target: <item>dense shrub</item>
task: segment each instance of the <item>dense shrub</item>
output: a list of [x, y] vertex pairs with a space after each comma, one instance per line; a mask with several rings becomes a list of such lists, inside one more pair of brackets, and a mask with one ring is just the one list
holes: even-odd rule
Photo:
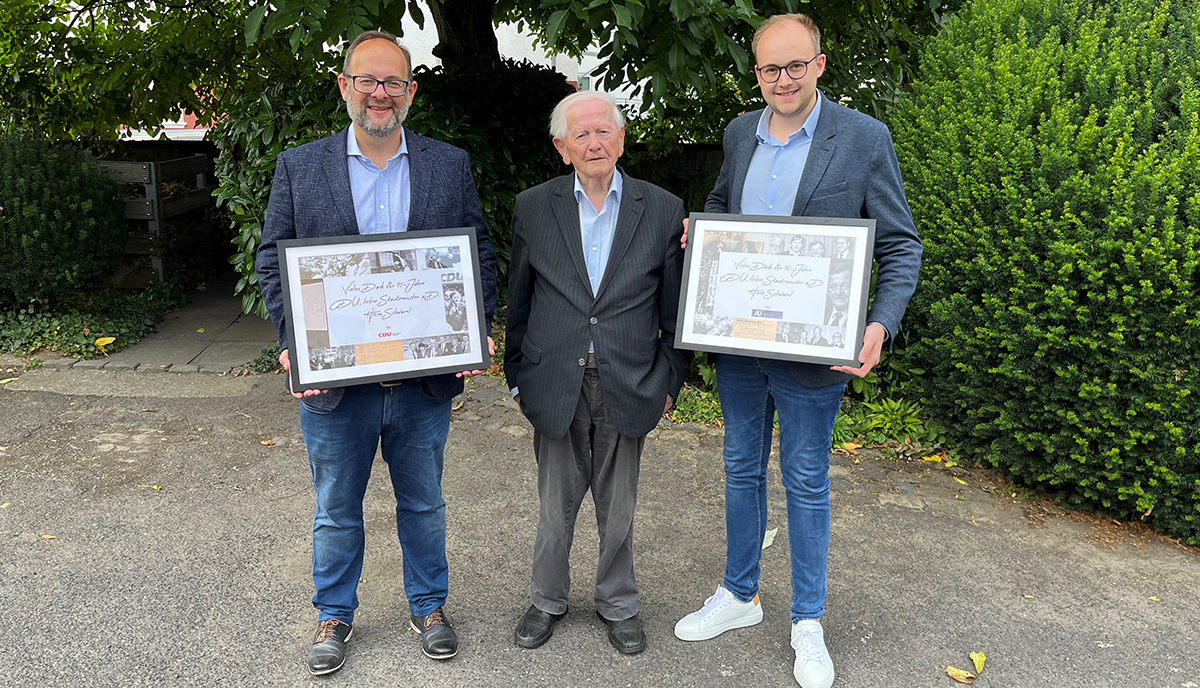
[[[505, 60], [498, 69], [486, 66], [418, 68], [413, 76], [420, 87], [405, 124], [414, 131], [463, 148], [470, 154], [483, 212], [495, 243], [503, 286], [511, 245], [511, 214], [516, 193], [566, 171], [551, 143], [548, 127], [551, 108], [572, 89], [562, 75], [547, 67]], [[266, 316], [254, 271], [254, 253], [261, 241], [261, 232], [277, 155], [283, 150], [335, 133], [350, 124], [333, 76], [313, 75], [310, 79], [287, 83], [277, 81], [261, 93], [248, 93], [232, 100], [227, 109], [227, 119], [211, 134], [221, 151], [216, 164], [221, 187], [216, 196], [231, 214], [238, 229], [237, 252], [230, 260], [241, 274], [237, 290], [243, 294], [243, 310]]]
[[108, 275], [118, 267], [126, 236], [121, 189], [73, 149], [22, 136], [0, 137], [0, 310], [35, 299], [61, 300], [82, 292], [90, 281]]
[[957, 15], [924, 52], [919, 80], [891, 121], [914, 214], [927, 246], [921, 279], [907, 321], [919, 339], [911, 350], [923, 368], [923, 402], [945, 420], [958, 439], [1022, 482], [1055, 492], [1066, 505], [1144, 520], [1193, 544], [1200, 541], [1200, 304], [1200, 95], [1200, 4], [1195, 0], [978, 0]]

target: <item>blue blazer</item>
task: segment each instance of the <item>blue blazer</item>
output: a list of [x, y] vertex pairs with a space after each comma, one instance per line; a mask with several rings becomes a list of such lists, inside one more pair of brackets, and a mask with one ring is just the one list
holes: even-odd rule
[[[877, 273], [875, 296], [866, 320], [882, 324], [891, 336], [896, 332], [916, 285], [922, 249], [906, 199], [894, 146], [886, 125], [873, 118], [830, 101], [818, 92], [822, 99], [820, 115], [791, 214], [796, 216], [875, 219], [877, 223], [874, 251]], [[706, 200], [705, 213], [740, 213], [743, 187], [757, 141], [756, 132], [763, 109], [741, 115], [728, 125], [723, 142], [725, 158], [715, 187]], [[817, 388], [847, 381], [850, 376], [816, 364], [794, 363], [790, 367], [794, 377], [804, 385]]]
[[[288, 349], [284, 304], [281, 286], [277, 242], [282, 239], [359, 235], [348, 170], [347, 143], [350, 127], [337, 134], [290, 149], [279, 155], [256, 261], [258, 280], [281, 346]], [[480, 263], [480, 273], [489, 330], [496, 303], [496, 257], [482, 213], [467, 153], [459, 148], [419, 135], [404, 127], [403, 134], [408, 143], [411, 189], [408, 231], [453, 227], [475, 227]], [[424, 392], [442, 403], [463, 391], [462, 379], [450, 374], [420, 378]], [[335, 409], [343, 395], [343, 388], [331, 388], [327, 393], [305, 398], [304, 403], [318, 412]]]

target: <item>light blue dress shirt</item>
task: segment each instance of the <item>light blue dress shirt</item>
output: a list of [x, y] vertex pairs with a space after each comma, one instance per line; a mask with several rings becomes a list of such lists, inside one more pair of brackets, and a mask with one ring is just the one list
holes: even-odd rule
[[[574, 193], [578, 204], [582, 247], [592, 292], [595, 296], [602, 279], [608, 262], [614, 237], [623, 186], [622, 174], [614, 168], [614, 176], [601, 210], [597, 211], [584, 190], [577, 175], [574, 178]], [[589, 342], [589, 353], [594, 353], [594, 344]]]
[[351, 187], [359, 233], [363, 235], [379, 233], [402, 232], [407, 230], [410, 210], [410, 177], [407, 138], [403, 139], [399, 151], [388, 160], [384, 169], [380, 170], [371, 159], [364, 155], [359, 147], [352, 126], [347, 136], [347, 155]]
[[820, 115], [821, 99], [818, 95], [814, 108], [800, 130], [791, 135], [786, 142], [780, 142], [769, 133], [769, 125], [773, 110], [765, 108], [760, 119], [756, 135], [757, 143], [744, 182], [740, 213], [745, 214], [776, 215], [791, 216], [800, 181]]

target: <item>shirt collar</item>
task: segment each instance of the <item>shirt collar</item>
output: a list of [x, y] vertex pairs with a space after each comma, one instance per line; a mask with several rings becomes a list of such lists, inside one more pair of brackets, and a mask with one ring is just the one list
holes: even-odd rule
[[[347, 155], [350, 157], [367, 158], [362, 152], [357, 142], [353, 126], [349, 126], [347, 136]], [[394, 160], [400, 156], [409, 154], [407, 146], [408, 140], [408, 136], [402, 136], [402, 141], [398, 150], [388, 161]]]
[[[619, 169], [614, 168], [614, 174], [606, 199], [611, 195], [615, 195], [618, 207], [621, 201], [621, 196], [623, 189], [623, 179]], [[577, 174], [573, 175], [574, 187], [574, 193], [578, 203], [582, 203], [587, 194], [581, 184]]]
[[807, 138], [811, 139], [818, 123], [823, 98], [818, 90], [814, 108], [800, 129], [791, 135], [787, 142], [779, 142], [769, 134], [769, 125], [772, 112], [770, 107], [765, 108], [761, 116], [756, 134], [756, 138], [760, 144], [775, 143], [786, 145], [795, 140], [803, 132]]

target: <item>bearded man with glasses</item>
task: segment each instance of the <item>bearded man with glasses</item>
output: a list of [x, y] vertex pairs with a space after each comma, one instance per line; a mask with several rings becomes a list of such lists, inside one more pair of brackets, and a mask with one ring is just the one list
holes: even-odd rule
[[[679, 639], [704, 641], [732, 629], [758, 624], [764, 616], [758, 595], [761, 551], [767, 520], [767, 466], [771, 448], [774, 413], [778, 409], [780, 433], [780, 466], [787, 499], [788, 535], [792, 567], [791, 644], [796, 654], [792, 675], [803, 688], [829, 688], [834, 680], [833, 664], [825, 644], [821, 622], [826, 595], [826, 564], [830, 539], [829, 454], [833, 425], [849, 375], [864, 377], [878, 361], [883, 344], [895, 334], [915, 286], [922, 250], [905, 197], [896, 156], [888, 129], [881, 122], [826, 99], [816, 87], [826, 67], [818, 28], [806, 14], [775, 15], [762, 22], [753, 39], [757, 79], [767, 108], [740, 116], [728, 126], [724, 139], [725, 159], [717, 181], [705, 204], [705, 212], [876, 219], [877, 227], [873, 257], [878, 267], [877, 284], [859, 359], [861, 367], [816, 365], [725, 354], [715, 354], [716, 379], [726, 426], [725, 441], [727, 557], [724, 579], [700, 610], [684, 617], [674, 628]], [[813, 344], [828, 346], [815, 327]]]
[[[351, 635], [364, 554], [363, 499], [377, 448], [381, 447], [396, 497], [396, 524], [403, 555], [404, 586], [410, 609], [410, 627], [420, 636], [423, 653], [432, 659], [447, 659], [457, 654], [457, 637], [443, 609], [448, 593], [445, 504], [441, 490], [443, 455], [451, 413], [450, 400], [464, 389], [461, 378], [482, 370], [300, 393], [300, 418], [316, 495], [313, 529], [313, 603], [319, 613], [319, 624], [307, 656], [308, 669], [315, 676], [340, 670]], [[418, 85], [412, 79], [411, 56], [390, 32], [366, 31], [349, 44], [338, 83], [353, 125], [337, 134], [284, 152], [278, 158], [256, 266], [262, 292], [281, 344], [280, 364], [289, 368], [287, 332], [276, 243], [282, 239], [399, 232], [458, 227], [475, 227], [488, 328], [496, 302], [495, 255], [481, 211], [468, 156], [463, 150], [416, 134], [402, 126]]]

